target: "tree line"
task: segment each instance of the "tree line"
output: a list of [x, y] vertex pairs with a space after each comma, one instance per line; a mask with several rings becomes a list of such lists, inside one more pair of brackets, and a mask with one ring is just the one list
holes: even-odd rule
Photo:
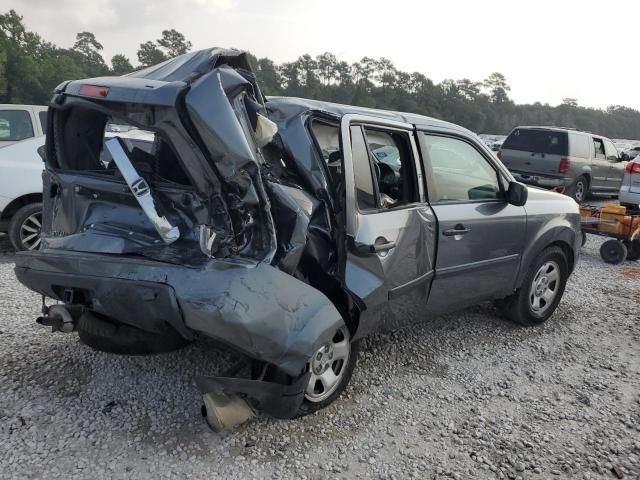
[[[252, 57], [258, 80], [265, 94], [295, 96], [368, 107], [417, 113], [435, 117], [462, 125], [478, 133], [506, 134], [516, 125], [551, 125], [577, 128], [602, 134], [612, 138], [640, 139], [640, 112], [628, 107], [616, 105], [603, 110], [579, 106], [577, 99], [567, 98], [558, 107], [537, 102], [533, 104], [515, 104], [509, 96], [510, 88], [503, 74], [497, 72], [480, 82], [467, 79], [447, 79], [437, 84], [421, 72], [405, 72], [396, 68], [389, 59], [368, 57], [349, 64], [329, 52], [313, 57], [305, 53], [295, 61], [278, 64], [271, 59]], [[71, 48], [61, 48], [26, 29], [22, 17], [13, 10], [0, 16], [0, 103], [22, 103], [47, 104], [56, 85], [65, 80], [111, 75], [122, 75], [190, 51], [193, 46], [183, 34], [173, 29], [162, 31], [159, 39], [141, 43], [137, 52], [137, 66], [123, 54], [115, 54], [108, 65], [104, 58], [102, 45], [91, 32], [79, 32]]]

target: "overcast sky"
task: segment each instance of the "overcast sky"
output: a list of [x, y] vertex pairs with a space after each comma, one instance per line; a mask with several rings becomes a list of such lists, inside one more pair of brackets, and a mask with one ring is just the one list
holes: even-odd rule
[[555, 106], [565, 97], [577, 98], [580, 105], [603, 108], [614, 103], [640, 109], [640, 69], [638, 59], [638, 31], [634, 31], [640, 12], [640, 0], [587, 0], [583, 1], [539, 0], [532, 2], [489, 0], [476, 1], [340, 0], [2, 0], [3, 10], [16, 9], [29, 28], [59, 46], [72, 46], [77, 32], [87, 30], [93, 32], [104, 46], [107, 60], [115, 53], [124, 53], [136, 64], [136, 51], [142, 41], [158, 39], [163, 29], [174, 28], [183, 33], [197, 49], [215, 46], [243, 48], [260, 57], [266, 56], [278, 62], [290, 61], [305, 53], [314, 55], [328, 51], [352, 63], [364, 56], [387, 57], [401, 70], [422, 72], [438, 83], [445, 78], [481, 80], [496, 70], [503, 73], [512, 89], [511, 96], [517, 103], [547, 102]]

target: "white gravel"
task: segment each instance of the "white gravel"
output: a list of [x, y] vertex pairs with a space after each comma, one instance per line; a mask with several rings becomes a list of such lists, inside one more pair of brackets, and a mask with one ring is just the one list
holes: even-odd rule
[[171, 354], [147, 357], [123, 357], [96, 352], [79, 343], [76, 335], [54, 334], [34, 322], [41, 299], [16, 282], [8, 243], [0, 238], [0, 281], [0, 477], [7, 478], [271, 478], [498, 478], [521, 479], [575, 478], [615, 478], [614, 467], [627, 478], [640, 478], [640, 262], [616, 267], [605, 265], [598, 256], [599, 239], [590, 239], [557, 313], [541, 328], [521, 328], [499, 320], [490, 306], [475, 307], [453, 315], [432, 319], [406, 330], [376, 336], [366, 341], [349, 391], [333, 405], [315, 415], [287, 422], [260, 418], [229, 435], [210, 432], [200, 415], [200, 398], [192, 380], [200, 372], [215, 373], [230, 364], [233, 355], [212, 345], [197, 345]]

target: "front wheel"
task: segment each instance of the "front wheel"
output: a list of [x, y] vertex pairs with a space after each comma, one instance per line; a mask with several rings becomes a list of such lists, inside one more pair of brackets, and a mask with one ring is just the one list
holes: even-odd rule
[[543, 251], [536, 262], [532, 265], [521, 286], [513, 295], [507, 298], [500, 303], [503, 315], [514, 322], [527, 326], [542, 324], [553, 314], [562, 298], [568, 277], [568, 261], [565, 253], [560, 247], [549, 247]]
[[304, 415], [312, 413], [330, 404], [339, 397], [346, 388], [350, 380], [356, 365], [359, 351], [359, 342], [351, 342], [351, 334], [344, 323], [334, 334], [331, 340], [320, 346], [314, 355], [309, 361], [307, 367], [311, 375], [304, 394], [304, 400], [300, 408], [299, 414]]

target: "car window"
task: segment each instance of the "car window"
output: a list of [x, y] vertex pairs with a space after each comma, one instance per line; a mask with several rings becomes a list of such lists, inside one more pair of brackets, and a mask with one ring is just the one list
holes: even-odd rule
[[427, 190], [431, 202], [448, 201], [465, 201], [488, 200], [496, 199], [501, 197], [501, 192], [498, 173], [480, 153], [470, 144], [462, 140], [454, 138], [424, 134], [423, 142], [424, 156], [427, 169]]
[[31, 119], [29, 112], [25, 110], [0, 110], [0, 141], [18, 141], [33, 137], [34, 135]]
[[377, 189], [380, 208], [390, 208], [415, 202], [417, 198], [417, 191], [414, 170], [414, 162], [411, 150], [409, 137], [406, 133], [386, 131], [371, 127], [365, 127], [366, 140], [369, 149], [374, 178]]
[[339, 138], [339, 131], [338, 127], [317, 121], [313, 121], [311, 125], [311, 129], [321, 151], [321, 153], [325, 161], [329, 161], [332, 153], [339, 152], [340, 147]]
[[604, 140], [604, 144], [606, 156], [607, 161], [618, 161], [619, 159], [618, 151], [611, 141], [607, 140]]
[[588, 159], [590, 158], [589, 151], [589, 143], [590, 145], [589, 137], [583, 134], [579, 134], [570, 132], [569, 135], [570, 152], [569, 153], [570, 156]]
[[46, 109], [45, 111], [39, 111], [38, 114], [39, 119], [42, 131], [42, 132], [46, 132], [47, 113]]
[[603, 139], [593, 138], [593, 142], [595, 154], [595, 158], [597, 159], [604, 160], [606, 157], [604, 148], [604, 144], [602, 140]]
[[361, 126], [352, 126], [350, 130], [351, 132], [351, 138], [352, 158], [354, 175], [356, 194], [356, 201], [360, 210], [366, 210], [375, 209], [377, 205], [373, 183], [372, 173], [368, 153], [367, 147]]
[[502, 146], [503, 151], [507, 149], [537, 153], [567, 155], [568, 145], [567, 132], [539, 129], [516, 128], [510, 134], [504, 142]]

